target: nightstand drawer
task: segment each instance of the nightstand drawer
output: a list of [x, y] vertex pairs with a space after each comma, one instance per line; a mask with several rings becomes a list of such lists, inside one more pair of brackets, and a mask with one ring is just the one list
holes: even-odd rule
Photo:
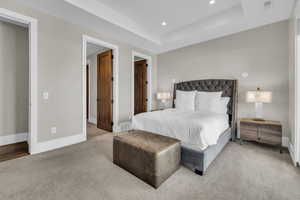
[[257, 129], [253, 130], [241, 128], [240, 131], [240, 135], [241, 139], [247, 140], [251, 140], [256, 141], [258, 137], [258, 134]]
[[257, 125], [249, 123], [242, 122], [244, 123], [240, 123], [240, 128], [243, 129], [253, 131], [257, 131]]
[[274, 126], [263, 125], [259, 126], [259, 132], [268, 133], [266, 134], [280, 135], [280, 137], [282, 133], [281, 126]]
[[273, 145], [281, 145], [282, 141], [281, 135], [265, 132], [260, 132], [259, 135], [259, 142], [265, 143]]

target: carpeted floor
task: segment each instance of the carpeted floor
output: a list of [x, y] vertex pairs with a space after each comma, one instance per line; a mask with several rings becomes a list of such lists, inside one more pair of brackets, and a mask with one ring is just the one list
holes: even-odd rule
[[96, 125], [91, 123], [87, 123], [87, 139], [89, 140], [93, 138], [94, 137], [95, 137], [105, 134], [110, 133], [106, 131], [101, 129], [98, 129]]
[[266, 200], [300, 200], [300, 170], [293, 167], [288, 154], [280, 154], [275, 150], [251, 144], [240, 145], [235, 143], [230, 143], [209, 169], [206, 175], [202, 177], [195, 174], [186, 168], [182, 167], [156, 190], [112, 163], [112, 134], [105, 134], [91, 138], [86, 142], [50, 152], [0, 163], [0, 199], [7, 200], [97, 200], [105, 199], [110, 200], [170, 200]]

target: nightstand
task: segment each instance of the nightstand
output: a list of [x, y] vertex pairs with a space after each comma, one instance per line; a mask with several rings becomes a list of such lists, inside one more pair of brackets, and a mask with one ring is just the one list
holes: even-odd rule
[[254, 141], [260, 143], [267, 144], [279, 147], [281, 153], [282, 145], [282, 126], [280, 122], [278, 121], [273, 121], [269, 120], [263, 121], [256, 121], [252, 119], [248, 118], [241, 118], [239, 124], [240, 122], [240, 126], [239, 129], [240, 133], [241, 145], [243, 140], [248, 141]]

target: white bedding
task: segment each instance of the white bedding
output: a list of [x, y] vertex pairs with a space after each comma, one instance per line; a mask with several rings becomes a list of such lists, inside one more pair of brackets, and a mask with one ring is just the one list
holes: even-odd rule
[[144, 113], [139, 114], [134, 116], [132, 121], [133, 123], [133, 129], [147, 131], [166, 136], [172, 137], [181, 140], [181, 143], [185, 145], [189, 145], [198, 147], [203, 150], [209, 146], [217, 144], [218, 138], [225, 130], [229, 128], [228, 119], [228, 115], [222, 114], [215, 114], [211, 113], [207, 114], [203, 114], [199, 112], [191, 111], [185, 111], [173, 109], [166, 109], [166, 110]]

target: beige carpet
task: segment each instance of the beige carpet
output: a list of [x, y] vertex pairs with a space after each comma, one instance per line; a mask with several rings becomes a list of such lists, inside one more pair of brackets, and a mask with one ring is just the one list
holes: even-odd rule
[[101, 136], [101, 135], [109, 133], [109, 132], [106, 131], [101, 129], [98, 129], [97, 126], [91, 123], [87, 123], [87, 138], [88, 140], [93, 138], [94, 137]]
[[300, 170], [292, 166], [288, 153], [280, 154], [274, 150], [251, 144], [241, 145], [234, 143], [230, 143], [209, 169], [206, 175], [202, 177], [195, 174], [186, 168], [182, 167], [157, 190], [138, 179], [112, 163], [112, 134], [105, 134], [93, 138], [86, 142], [54, 151], [0, 163], [0, 200], [70, 200], [99, 200], [103, 199], [112, 200], [157, 200], [243, 200], [300, 200]]

